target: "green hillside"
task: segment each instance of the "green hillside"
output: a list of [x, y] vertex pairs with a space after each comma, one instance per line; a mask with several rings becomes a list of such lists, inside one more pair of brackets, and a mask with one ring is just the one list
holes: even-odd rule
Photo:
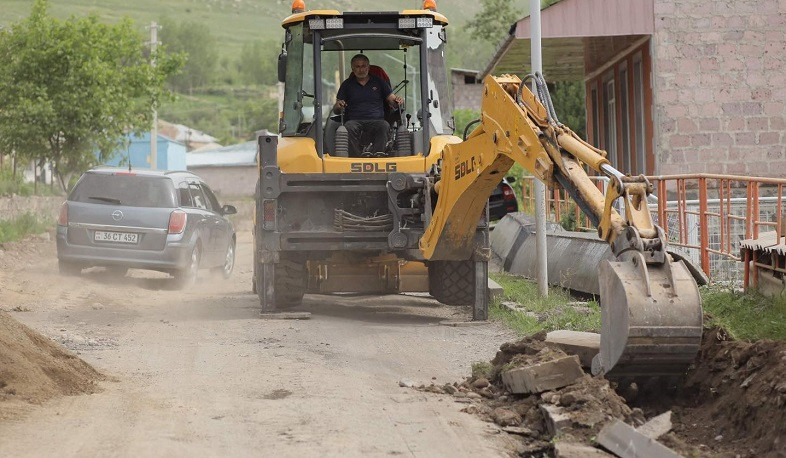
[[[233, 56], [237, 55], [243, 43], [256, 39], [279, 39], [281, 35], [280, 20], [290, 14], [291, 1], [287, 0], [50, 0], [51, 14], [57, 17], [66, 18], [71, 15], [82, 15], [93, 13], [110, 22], [128, 16], [142, 27], [165, 16], [177, 22], [199, 22], [207, 24], [224, 51]], [[306, 6], [311, 9], [335, 9], [341, 11], [367, 11], [417, 9], [422, 3], [416, 0], [387, 0], [383, 2], [376, 0], [306, 0]], [[479, 10], [480, 2], [440, 0], [437, 9], [447, 16], [454, 26], [461, 26]], [[30, 11], [32, 0], [0, 0], [0, 25], [6, 25], [26, 17]], [[527, 0], [515, 0], [522, 8], [527, 4]]]
[[[237, 77], [237, 67], [243, 46], [262, 40], [268, 46], [280, 42], [284, 34], [279, 22], [291, 13], [291, 0], [49, 0], [50, 14], [55, 17], [65, 19], [73, 15], [80, 16], [95, 14], [102, 20], [111, 23], [130, 16], [141, 32], [153, 21], [182, 25], [196, 24], [207, 27], [214, 40], [217, 52], [216, 67], [211, 69], [209, 81], [193, 87], [174, 101], [162, 104], [159, 111], [161, 118], [172, 122], [185, 124], [218, 137], [221, 143], [228, 144], [253, 138], [255, 131], [262, 128], [273, 130], [277, 128], [278, 111], [270, 94], [276, 93], [273, 87], [252, 86]], [[446, 15], [450, 21], [448, 49], [446, 59], [449, 67], [482, 68], [490, 59], [494, 48], [492, 44], [477, 41], [463, 30], [463, 25], [481, 9], [481, 2], [464, 0], [437, 0], [438, 11]], [[341, 11], [396, 11], [421, 8], [422, 0], [305, 0], [308, 9], [333, 9]], [[29, 16], [33, 0], [0, 0], [0, 26], [6, 26]], [[518, 6], [522, 17], [526, 15], [529, 0], [511, 0]], [[279, 46], [275, 45], [266, 59], [275, 59]]]

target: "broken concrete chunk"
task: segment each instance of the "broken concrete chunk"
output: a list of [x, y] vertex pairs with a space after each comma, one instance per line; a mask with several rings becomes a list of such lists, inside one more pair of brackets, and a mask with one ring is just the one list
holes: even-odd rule
[[637, 429], [638, 432], [650, 438], [655, 440], [672, 429], [671, 415], [671, 411], [668, 411], [651, 419]]
[[504, 308], [512, 312], [514, 312], [518, 311], [522, 309], [522, 305], [520, 303], [511, 301], [502, 301], [500, 305]]
[[511, 410], [502, 407], [498, 407], [492, 411], [491, 415], [495, 423], [501, 426], [516, 426], [520, 424], [522, 420], [521, 416], [517, 413]]
[[555, 456], [558, 458], [581, 458], [585, 457], [589, 458], [596, 457], [611, 457], [613, 456], [599, 449], [587, 445], [562, 442], [557, 442], [555, 445]]
[[572, 418], [560, 407], [548, 404], [542, 404], [539, 406], [544, 416], [546, 426], [550, 435], [554, 436], [562, 432], [566, 428], [570, 427], [572, 424]]
[[617, 420], [613, 420], [612, 422], [603, 427], [597, 436], [597, 442], [605, 448], [621, 458], [674, 458], [682, 456], [667, 447], [652, 439], [642, 434], [632, 427], [621, 421]]
[[748, 377], [741, 383], [740, 387], [743, 388], [747, 388], [750, 384], [754, 378], [756, 374], [754, 373]]
[[596, 333], [585, 332], [564, 330], [557, 330], [548, 333], [545, 342], [553, 348], [558, 348], [570, 355], [574, 355], [578, 356], [582, 366], [586, 368], [590, 368], [594, 356], [599, 353], [600, 338], [600, 334]]
[[517, 426], [507, 426], [502, 428], [503, 431], [512, 434], [520, 435], [525, 436], [536, 436], [537, 433], [530, 429], [525, 427]]
[[506, 390], [512, 393], [522, 394], [537, 393], [566, 386], [571, 384], [584, 375], [578, 357], [574, 355], [540, 363], [508, 370], [502, 373], [502, 380]]
[[482, 377], [477, 379], [472, 383], [473, 388], [479, 388], [477, 389], [488, 387], [490, 384], [489, 380], [485, 378]]
[[451, 395], [455, 395], [458, 391], [458, 390], [455, 386], [448, 384], [447, 384], [443, 386], [443, 388], [444, 392]]

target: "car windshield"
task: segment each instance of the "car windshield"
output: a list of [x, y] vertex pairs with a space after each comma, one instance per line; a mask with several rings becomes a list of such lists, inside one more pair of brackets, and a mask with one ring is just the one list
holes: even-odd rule
[[176, 206], [173, 186], [171, 180], [162, 177], [121, 174], [87, 173], [79, 181], [70, 196], [69, 200], [79, 202], [137, 207], [154, 207], [163, 208]]

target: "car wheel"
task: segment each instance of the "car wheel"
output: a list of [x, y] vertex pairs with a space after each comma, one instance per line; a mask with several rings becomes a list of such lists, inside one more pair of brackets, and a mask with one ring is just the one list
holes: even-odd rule
[[77, 276], [81, 274], [82, 266], [76, 263], [62, 260], [58, 259], [58, 269], [60, 274], [64, 276]]
[[199, 264], [201, 255], [201, 251], [199, 245], [196, 245], [192, 251], [187, 264], [184, 269], [175, 271], [174, 275], [176, 283], [181, 290], [192, 285], [196, 282], [198, 276]]
[[214, 271], [216, 273], [220, 273], [224, 279], [229, 279], [233, 271], [235, 262], [235, 249], [236, 247], [235, 240], [231, 240], [227, 248], [224, 260], [224, 264], [220, 267], [215, 268]]

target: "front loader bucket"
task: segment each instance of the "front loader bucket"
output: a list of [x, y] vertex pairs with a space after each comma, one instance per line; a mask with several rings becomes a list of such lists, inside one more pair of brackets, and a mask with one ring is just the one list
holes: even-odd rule
[[594, 357], [592, 364], [592, 374], [604, 374], [608, 377], [626, 377], [682, 375], [694, 360], [701, 344], [702, 328], [702, 312], [701, 301], [697, 285], [691, 274], [682, 262], [668, 259], [662, 264], [645, 264], [643, 254], [636, 252], [628, 261], [602, 261], [599, 276], [601, 304], [601, 337], [599, 354]]

